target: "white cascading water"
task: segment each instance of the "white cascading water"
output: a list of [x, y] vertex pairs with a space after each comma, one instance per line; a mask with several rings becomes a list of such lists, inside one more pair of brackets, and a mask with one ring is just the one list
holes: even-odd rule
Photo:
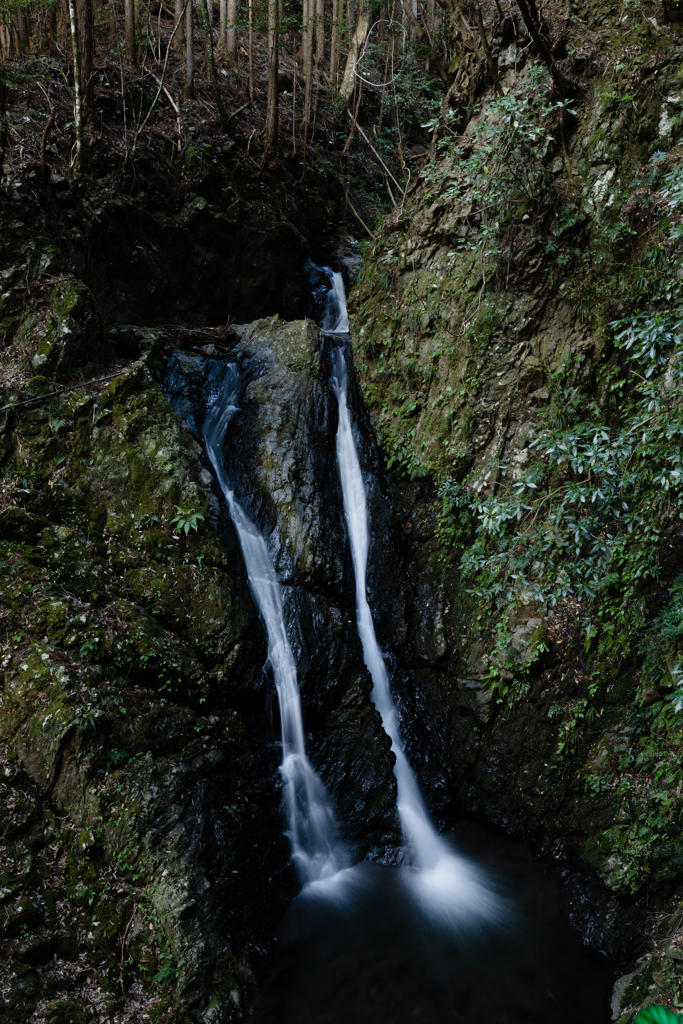
[[377, 641], [366, 591], [366, 575], [369, 546], [369, 537], [366, 495], [354, 439], [347, 401], [348, 370], [341, 347], [335, 354], [333, 385], [340, 409], [336, 445], [344, 508], [354, 568], [357, 616], [357, 626], [366, 664], [374, 684], [371, 697], [382, 718], [384, 729], [390, 738], [396, 761], [394, 770], [398, 789], [397, 807], [407, 847], [407, 864], [419, 870], [410, 873], [410, 883], [423, 908], [434, 918], [456, 925], [463, 920], [477, 917], [494, 918], [500, 916], [499, 900], [486, 886], [480, 872], [469, 862], [454, 852], [433, 826], [416, 780], [405, 753], [400, 733], [397, 712], [392, 699], [386, 666]]
[[331, 287], [327, 296], [325, 309], [321, 323], [321, 327], [325, 332], [335, 334], [347, 334], [349, 330], [349, 320], [348, 316], [345, 289], [342, 274], [324, 266], [323, 270], [331, 277]]
[[230, 515], [237, 531], [247, 571], [250, 588], [266, 628], [268, 654], [278, 695], [282, 737], [282, 762], [280, 770], [284, 781], [284, 802], [292, 854], [302, 883], [307, 884], [330, 878], [347, 865], [346, 850], [338, 838], [336, 824], [325, 788], [306, 757], [302, 713], [295, 661], [287, 635], [284, 619], [282, 593], [265, 540], [236, 500], [223, 468], [222, 449], [229, 422], [239, 410], [238, 401], [240, 381], [236, 366], [231, 365], [220, 389], [209, 406], [203, 428], [206, 450], [226, 500]]

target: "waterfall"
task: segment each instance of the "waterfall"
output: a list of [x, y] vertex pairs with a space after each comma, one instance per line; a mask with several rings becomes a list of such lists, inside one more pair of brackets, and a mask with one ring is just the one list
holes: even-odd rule
[[228, 424], [239, 410], [238, 401], [240, 380], [236, 365], [231, 364], [221, 387], [209, 405], [203, 428], [206, 450], [227, 503], [230, 516], [236, 528], [247, 571], [250, 588], [266, 629], [268, 657], [272, 669], [278, 697], [282, 737], [282, 763], [280, 769], [284, 783], [284, 803], [292, 855], [303, 884], [330, 878], [346, 865], [346, 853], [337, 836], [336, 822], [325, 789], [306, 756], [302, 713], [295, 662], [284, 622], [282, 593], [265, 540], [235, 498], [223, 468], [222, 449]]
[[306, 263], [305, 268], [308, 274], [312, 290], [311, 295], [313, 302], [320, 319], [320, 326], [325, 333], [344, 335], [349, 333], [349, 322], [347, 310], [345, 286], [342, 273], [326, 265], [318, 265], [309, 259]]
[[357, 625], [366, 664], [374, 683], [371, 698], [381, 716], [384, 728], [390, 738], [396, 761], [394, 770], [397, 781], [397, 807], [407, 847], [407, 864], [416, 869], [410, 876], [414, 892], [423, 906], [433, 917], [451, 920], [474, 916], [499, 917], [498, 900], [485, 885], [482, 877], [475, 867], [452, 850], [445, 839], [437, 833], [432, 823], [417, 782], [405, 753], [400, 733], [397, 712], [392, 699], [386, 665], [377, 641], [366, 591], [366, 576], [369, 546], [368, 514], [365, 490], [354, 440], [347, 400], [348, 372], [342, 349], [336, 349], [332, 383], [338, 401], [339, 419], [336, 442], [338, 465], [343, 495], [343, 502], [354, 569]]
[[324, 270], [331, 276], [331, 287], [327, 297], [325, 309], [321, 324], [322, 329], [328, 333], [339, 334], [347, 334], [349, 330], [349, 321], [346, 300], [346, 294], [342, 274], [325, 266]]

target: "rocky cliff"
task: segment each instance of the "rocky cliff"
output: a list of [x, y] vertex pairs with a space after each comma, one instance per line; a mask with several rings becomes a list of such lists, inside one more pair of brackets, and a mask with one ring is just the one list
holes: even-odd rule
[[424, 723], [408, 740], [437, 814], [468, 810], [523, 836], [578, 874], [566, 883], [569, 914], [600, 947], [643, 960], [615, 996], [615, 1017], [629, 1013], [643, 999], [679, 1004], [678, 917], [681, 878], [680, 683], [680, 324], [680, 24], [663, 24], [660, 6], [573, 4], [568, 12], [546, 11], [545, 33], [552, 42], [553, 67], [544, 66], [521, 21], [500, 21], [492, 42], [504, 95], [486, 90], [485, 75], [447, 102], [435, 123], [432, 153], [418, 184], [389, 217], [365, 257], [362, 279], [352, 294], [352, 322], [363, 389], [394, 480], [394, 531], [398, 552], [385, 594], [383, 626], [409, 670], [402, 688], [404, 720]]

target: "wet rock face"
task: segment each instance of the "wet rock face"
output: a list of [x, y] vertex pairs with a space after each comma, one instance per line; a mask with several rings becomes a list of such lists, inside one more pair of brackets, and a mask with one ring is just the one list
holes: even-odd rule
[[[229, 425], [223, 451], [226, 471], [237, 497], [266, 536], [283, 589], [287, 624], [298, 668], [308, 748], [313, 762], [332, 794], [344, 833], [363, 848], [396, 843], [395, 782], [389, 742], [369, 698], [371, 687], [356, 630], [354, 584], [336, 464], [337, 401], [330, 387], [332, 339], [322, 337], [311, 321], [286, 323], [275, 318], [236, 328], [236, 337], [228, 358], [242, 367], [241, 411]], [[172, 359], [165, 385], [177, 407], [197, 421], [208, 390], [214, 389], [222, 371], [217, 362], [179, 355]]]
[[[105, 388], [66, 393], [54, 409], [4, 417], [3, 492], [9, 513], [0, 520], [0, 610], [6, 629], [1, 662], [3, 687], [0, 737], [12, 755], [4, 772], [0, 882], [10, 924], [0, 935], [2, 983], [17, 1014], [2, 1018], [18, 1024], [50, 1001], [66, 1005], [70, 999], [112, 1016], [132, 997], [148, 1006], [176, 1004], [183, 1020], [199, 1021], [236, 1018], [263, 960], [268, 935], [297, 888], [281, 817], [277, 750], [272, 744], [262, 675], [266, 645], [246, 584], [240, 553], [228, 531], [197, 444], [143, 364], [137, 362]], [[85, 974], [69, 971], [74, 958], [94, 973], [84, 991]], [[27, 885], [38, 894], [27, 917], [23, 898]], [[186, 532], [174, 517], [179, 513], [198, 517]], [[122, 942], [127, 955], [121, 975]]]

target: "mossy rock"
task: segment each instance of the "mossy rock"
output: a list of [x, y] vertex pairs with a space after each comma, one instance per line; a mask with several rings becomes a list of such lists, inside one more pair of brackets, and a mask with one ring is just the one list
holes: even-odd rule
[[41, 307], [25, 314], [17, 328], [16, 339], [20, 348], [34, 369], [45, 376], [61, 380], [69, 379], [78, 371], [94, 370], [114, 360], [114, 352], [110, 344], [103, 337], [99, 315], [92, 292], [81, 281], [63, 280], [58, 283], [47, 298], [47, 308]]
[[38, 1016], [52, 1024], [87, 1024], [87, 1018], [85, 1009], [81, 1003], [74, 999], [57, 999], [49, 1002], [44, 1010], [40, 1012]]

